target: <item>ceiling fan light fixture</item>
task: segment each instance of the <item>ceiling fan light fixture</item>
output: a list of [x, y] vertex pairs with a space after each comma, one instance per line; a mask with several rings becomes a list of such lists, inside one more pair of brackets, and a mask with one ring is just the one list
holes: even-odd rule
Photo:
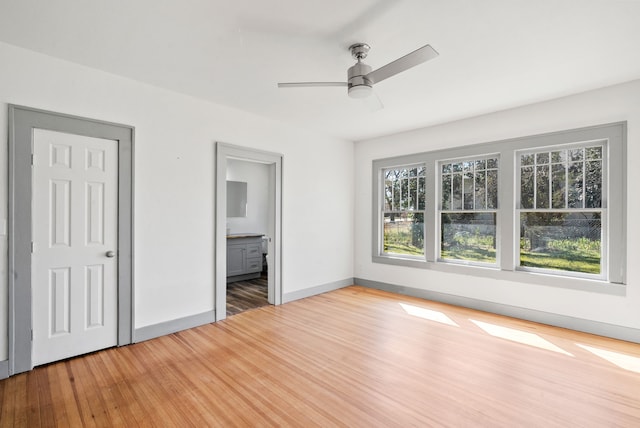
[[[337, 86], [347, 86], [348, 90], [348, 97], [356, 99], [363, 99], [369, 97], [373, 94], [372, 86], [380, 82], [438, 56], [439, 54], [428, 44], [409, 53], [375, 70], [370, 66], [362, 62], [367, 56], [371, 47], [365, 43], [357, 43], [350, 46], [349, 49], [353, 57], [357, 62], [347, 70], [347, 82], [300, 82], [278, 83], [278, 87], [314, 87]], [[378, 99], [378, 104], [381, 104]]]
[[367, 85], [359, 85], [355, 86], [350, 86], [348, 89], [348, 94], [350, 98], [360, 99], [369, 97], [373, 92], [372, 87]]
[[[349, 97], [359, 99], [369, 97], [372, 93], [372, 82], [367, 78], [367, 74], [371, 72], [372, 69], [368, 64], [362, 63], [360, 57], [358, 57], [358, 62], [348, 69], [348, 93]], [[362, 56], [366, 56], [366, 53]]]

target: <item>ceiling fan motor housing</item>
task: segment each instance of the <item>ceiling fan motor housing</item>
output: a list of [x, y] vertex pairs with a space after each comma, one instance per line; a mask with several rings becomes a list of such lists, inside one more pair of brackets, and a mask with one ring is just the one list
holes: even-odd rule
[[372, 67], [359, 61], [354, 65], [348, 69], [348, 92], [351, 97], [358, 98], [365, 97], [370, 95], [373, 82], [365, 76], [372, 71]]

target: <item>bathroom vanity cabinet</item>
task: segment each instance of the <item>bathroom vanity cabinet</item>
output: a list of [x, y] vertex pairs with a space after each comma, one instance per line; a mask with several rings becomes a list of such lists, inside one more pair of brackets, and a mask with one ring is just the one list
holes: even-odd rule
[[263, 265], [262, 252], [262, 234], [237, 234], [237, 235], [227, 235], [227, 283], [237, 281], [256, 278], [260, 277]]

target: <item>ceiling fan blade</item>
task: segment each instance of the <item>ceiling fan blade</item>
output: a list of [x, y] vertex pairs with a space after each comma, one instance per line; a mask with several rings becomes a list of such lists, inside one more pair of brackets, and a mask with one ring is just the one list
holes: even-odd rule
[[374, 83], [377, 83], [413, 67], [436, 57], [440, 54], [428, 44], [402, 57], [367, 74], [366, 77]]
[[278, 83], [278, 88], [286, 88], [307, 87], [346, 87], [348, 82], [293, 82], [291, 83]]

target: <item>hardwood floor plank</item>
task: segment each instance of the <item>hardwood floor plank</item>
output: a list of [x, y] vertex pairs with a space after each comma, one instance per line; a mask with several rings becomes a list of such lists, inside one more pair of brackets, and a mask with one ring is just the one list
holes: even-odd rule
[[47, 419], [42, 420], [41, 412], [46, 410], [41, 407], [40, 399], [38, 380], [40, 373], [38, 373], [26, 380], [27, 385], [26, 392], [26, 403], [35, 403], [35, 407], [30, 407], [26, 416], [26, 423], [30, 426], [51, 426]]
[[0, 381], [0, 426], [221, 426], [346, 426], [353, 427], [390, 426], [481, 426], [491, 427], [640, 426], [640, 345], [354, 286], [278, 306], [266, 306], [211, 324], [125, 347], [115, 348], [52, 364]]
[[121, 409], [124, 415], [123, 419], [130, 426], [143, 426], [145, 421], [149, 419], [149, 413], [142, 405], [145, 401], [145, 397], [137, 396], [135, 390], [129, 386], [136, 383], [139, 380], [133, 372], [127, 377], [120, 364], [124, 353], [114, 352], [117, 350], [108, 350], [97, 354], [101, 359], [101, 370], [104, 371], [104, 381], [105, 385], [111, 385], [112, 390], [111, 395], [116, 409]]
[[49, 373], [53, 378], [48, 386], [44, 386], [50, 388], [53, 399], [53, 405], [56, 415], [56, 425], [62, 426], [66, 423], [77, 426], [82, 426], [82, 421], [75, 400], [73, 388], [69, 380], [68, 373], [68, 364], [56, 364], [51, 366]]
[[248, 310], [257, 308], [268, 305], [268, 280], [265, 272], [261, 277], [254, 279], [229, 283], [227, 285], [227, 316], [231, 316]]
[[[8, 403], [5, 401], [7, 408], [12, 407], [13, 412], [6, 412], [10, 415], [6, 418], [6, 423], [2, 423], [2, 426], [27, 426], [27, 422], [28, 410], [26, 409], [28, 401], [27, 400], [27, 376], [21, 377], [17, 376], [12, 378], [4, 380], [3, 382], [9, 382], [13, 388], [9, 388], [7, 394], [5, 394], [5, 400], [8, 399]], [[5, 413], [5, 405], [0, 406], [3, 408], [3, 416]], [[1, 418], [0, 422], [4, 422], [5, 418]]]

